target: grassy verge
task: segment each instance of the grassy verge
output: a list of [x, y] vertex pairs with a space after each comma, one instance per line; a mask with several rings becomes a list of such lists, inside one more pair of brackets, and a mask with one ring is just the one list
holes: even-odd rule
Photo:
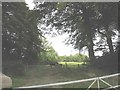
[[[29, 67], [26, 71], [25, 75], [23, 76], [15, 77], [11, 78], [13, 79], [13, 87], [25, 86], [34, 85], [48, 84], [51, 83], [64, 82], [73, 80], [77, 80], [86, 79], [99, 76], [106, 75], [108, 74], [98, 69], [94, 68], [88, 66], [80, 68], [69, 68], [54, 66], [44, 65], [40, 65], [38, 66], [32, 66], [32, 68]], [[89, 86], [91, 82], [88, 82], [86, 83], [71, 84], [69, 85], [56, 86], [54, 87], [61, 88], [85, 88]], [[117, 79], [114, 78], [113, 80], [112, 78], [110, 82], [112, 83], [112, 85], [117, 83]], [[105, 85], [100, 84], [103, 86]], [[97, 85], [93, 86], [94, 87]]]

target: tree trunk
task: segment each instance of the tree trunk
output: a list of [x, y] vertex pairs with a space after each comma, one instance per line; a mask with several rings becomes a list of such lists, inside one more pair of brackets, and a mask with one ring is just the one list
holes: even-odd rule
[[94, 45], [91, 33], [90, 31], [87, 36], [88, 36], [88, 51], [90, 60], [93, 61], [95, 60], [94, 50], [93, 47]]
[[107, 37], [107, 42], [109, 47], [110, 53], [113, 53], [114, 51], [112, 43], [111, 37]]
[[90, 60], [93, 61], [95, 60], [95, 57], [93, 47], [93, 41], [89, 43], [91, 44], [88, 45], [88, 51]]
[[114, 51], [114, 49], [113, 48], [111, 36], [108, 29], [109, 29], [109, 26], [106, 26], [106, 34], [107, 38], [106, 36], [107, 40], [107, 43], [110, 51], [108, 52], [113, 53]]
[[95, 58], [93, 46], [94, 46], [93, 39], [92, 34], [93, 36], [94, 31], [92, 29], [92, 24], [90, 20], [90, 17], [88, 17], [89, 10], [85, 8], [84, 7], [84, 12], [83, 10], [84, 14], [83, 12], [84, 23], [86, 31], [88, 43], [87, 45], [88, 49], [89, 57], [91, 62], [94, 62]]

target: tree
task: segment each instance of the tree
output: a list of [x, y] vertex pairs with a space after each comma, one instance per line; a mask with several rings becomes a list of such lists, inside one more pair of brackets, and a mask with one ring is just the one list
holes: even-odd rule
[[[53, 29], [54, 27], [59, 34], [66, 33], [70, 34], [69, 35], [69, 39], [68, 37], [67, 42], [68, 44], [72, 44], [76, 47], [75, 48], [82, 50], [81, 49], [86, 46], [87, 47], [89, 52], [89, 56], [91, 60], [94, 60], [95, 56], [94, 55], [95, 49], [93, 48], [95, 45], [94, 41], [96, 40], [95, 34], [101, 34], [102, 32], [101, 38], [102, 40], [105, 36], [107, 38], [107, 44], [108, 44], [110, 52], [113, 52], [113, 46], [111, 38], [111, 36], [116, 36], [115, 31], [114, 33], [116, 26], [116, 19], [114, 15], [113, 14], [117, 15], [116, 8], [117, 8], [116, 3], [88, 3], [84, 2], [80, 3], [79, 2], [75, 3], [59, 2], [52, 3], [44, 2], [46, 3], [41, 3], [36, 5], [37, 7], [43, 15], [45, 19], [43, 19], [44, 25], [51, 27], [53, 27], [49, 30], [53, 32], [52, 28]], [[99, 47], [101, 43], [102, 43], [106, 42], [106, 41], [103, 40], [98, 42], [100, 42], [98, 47], [97, 45], [97, 49], [101, 49], [101, 50], [103, 49]], [[47, 29], [43, 31], [48, 32], [49, 32], [47, 27]], [[106, 33], [102, 33], [103, 28]], [[104, 47], [106, 48], [105, 44]], [[108, 15], [109, 13], [109, 17]], [[113, 30], [110, 30], [111, 29]]]
[[[2, 12], [3, 20], [2, 18], [3, 25], [2, 23], [3, 28], [2, 35], [2, 50], [3, 64], [3, 68], [8, 68], [17, 69], [18, 65], [19, 66], [22, 68], [24, 67], [20, 65], [22, 64], [32, 64], [38, 62], [38, 54], [43, 51], [42, 40], [42, 34], [40, 30], [38, 30], [37, 24], [38, 20], [38, 16], [36, 15], [39, 15], [37, 11], [30, 11], [26, 6], [26, 4], [21, 2], [22, 3], [8, 3], [4, 2], [2, 7], [3, 14]], [[20, 71], [18, 69], [18, 71], [16, 70], [18, 72]], [[15, 66], [16, 68], [13, 67]]]
[[98, 14], [99, 12], [100, 18], [99, 20], [98, 18], [97, 25], [98, 23], [97, 29], [98, 27], [98, 33], [102, 34], [105, 38], [106, 36], [108, 47], [109, 45], [109, 49], [110, 53], [113, 53], [114, 51], [112, 40], [112, 36], [116, 36], [116, 33], [113, 31], [117, 30], [117, 22], [118, 24], [117, 20], [118, 18], [117, 17], [118, 13], [117, 8], [118, 10], [118, 4], [114, 2], [115, 3], [98, 3], [96, 4], [97, 10]]
[[59, 57], [57, 53], [52, 46], [51, 43], [48, 42], [46, 38], [43, 38], [43, 40], [44, 52], [40, 52], [40, 56], [39, 54], [40, 58], [39, 56], [40, 60], [41, 62], [42, 60], [42, 65], [44, 62], [44, 64], [57, 63], [59, 59]]
[[[69, 36], [68, 43], [69, 41], [71, 45], [72, 43], [76, 48], [81, 49], [86, 46], [87, 46], [89, 52], [89, 56], [91, 60], [93, 60], [95, 59], [93, 47], [94, 46], [93, 42], [94, 32], [94, 25], [92, 23], [94, 19], [93, 17], [95, 16], [94, 8], [94, 4], [82, 3], [48, 3], [46, 2], [43, 4], [38, 5], [40, 12], [44, 12], [45, 17], [44, 21], [45, 21], [46, 26], [51, 26], [51, 27], [56, 29], [60, 34], [63, 33], [68, 33], [70, 37]], [[50, 5], [52, 4], [53, 6]], [[51, 28], [50, 30], [52, 31]], [[41, 9], [42, 8], [44, 9]]]

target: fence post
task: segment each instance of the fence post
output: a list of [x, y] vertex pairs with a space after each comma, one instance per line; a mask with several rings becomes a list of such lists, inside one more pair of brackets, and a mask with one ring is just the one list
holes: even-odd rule
[[78, 63], [78, 67], [79, 69], [79, 65]]
[[99, 77], [97, 79], [98, 90], [100, 89]]
[[66, 69], [68, 67], [66, 62], [65, 61]]

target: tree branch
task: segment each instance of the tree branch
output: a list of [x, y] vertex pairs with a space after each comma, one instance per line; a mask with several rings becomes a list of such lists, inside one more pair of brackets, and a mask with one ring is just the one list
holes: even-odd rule
[[107, 35], [101, 32], [100, 31], [99, 29], [98, 32], [106, 37], [107, 37]]

